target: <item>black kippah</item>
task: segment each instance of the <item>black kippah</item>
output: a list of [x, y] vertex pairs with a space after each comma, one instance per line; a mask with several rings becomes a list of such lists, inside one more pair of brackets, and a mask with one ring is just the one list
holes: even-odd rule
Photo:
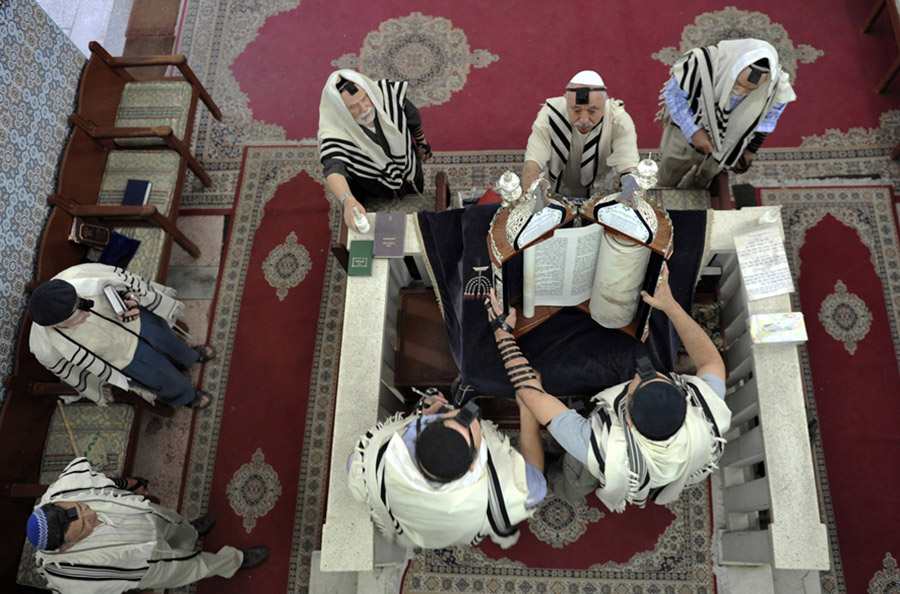
[[440, 420], [431, 423], [417, 436], [415, 448], [416, 456], [419, 467], [427, 473], [425, 477], [443, 482], [447, 482], [458, 479], [466, 473], [472, 461], [470, 447], [464, 436], [453, 429], [445, 426]]
[[687, 403], [684, 394], [674, 385], [670, 382], [661, 380], [643, 384], [633, 393], [629, 407], [629, 413], [635, 429], [647, 438], [656, 441], [663, 441], [674, 435], [683, 425], [685, 420]]
[[78, 297], [74, 287], [70, 283], [57, 279], [53, 279], [39, 286], [33, 293], [29, 302], [29, 310], [35, 323], [41, 326], [50, 326], [63, 322], [73, 314], [78, 301]]

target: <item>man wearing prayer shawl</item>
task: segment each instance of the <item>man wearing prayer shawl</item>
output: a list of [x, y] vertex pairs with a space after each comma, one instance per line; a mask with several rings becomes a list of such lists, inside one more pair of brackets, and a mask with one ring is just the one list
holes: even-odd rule
[[365, 202], [369, 197], [392, 199], [415, 191], [421, 193], [424, 186], [422, 163], [431, 157], [431, 148], [424, 135], [419, 111], [407, 97], [408, 85], [407, 81], [373, 80], [352, 70], [344, 69], [333, 72], [329, 77], [321, 95], [319, 126], [317, 137], [319, 153], [328, 190], [341, 201], [345, 224], [355, 230], [354, 209], [365, 215]]
[[[175, 299], [174, 289], [144, 279], [125, 270], [104, 264], [93, 263], [73, 266], [61, 272], [35, 290], [29, 302], [29, 309], [33, 322], [29, 338], [29, 348], [39, 362], [79, 393], [77, 397], [64, 396], [63, 400], [72, 401], [84, 397], [104, 406], [111, 400], [110, 386], [137, 393], [151, 403], [158, 397], [170, 404], [205, 408], [212, 402], [211, 394], [193, 387], [183, 372], [197, 362], [205, 362], [215, 357], [215, 350], [209, 345], [189, 347], [175, 335], [171, 328], [184, 309], [184, 304]], [[119, 294], [127, 311], [117, 314], [105, 292], [108, 287]]]
[[528, 140], [521, 180], [523, 190], [527, 190], [543, 171], [551, 184], [551, 190], [564, 196], [586, 198], [600, 191], [610, 193], [617, 190], [619, 177], [635, 168], [639, 160], [636, 131], [630, 115], [625, 111], [623, 101], [609, 98], [603, 79], [595, 71], [581, 71], [567, 83], [565, 95], [547, 99], [538, 113]]
[[665, 375], [654, 370], [648, 360], [638, 360], [638, 372], [633, 380], [608, 388], [593, 397], [594, 408], [587, 419], [544, 390], [537, 372], [531, 367], [514, 340], [515, 310], [504, 319], [494, 296], [487, 303], [489, 320], [517, 397], [549, 431], [566, 451], [565, 456], [547, 470], [548, 484], [554, 493], [575, 503], [592, 491], [611, 511], [622, 512], [628, 503], [643, 507], [648, 498], [661, 505], [676, 500], [683, 489], [702, 480], [715, 469], [724, 447], [723, 433], [730, 428], [731, 414], [724, 402], [724, 364], [713, 342], [673, 298], [668, 283], [668, 269], [664, 268], [661, 282], [653, 297], [642, 290], [643, 300], [666, 314], [697, 368], [697, 376], [673, 374]]
[[195, 550], [195, 543], [215, 525], [215, 517], [207, 515], [190, 522], [172, 510], [152, 503], [134, 491], [121, 488], [121, 483], [94, 471], [86, 458], [77, 458], [69, 464], [41, 498], [27, 522], [26, 530], [28, 541], [34, 546], [37, 569], [47, 580], [51, 591], [63, 594], [119, 594], [124, 592], [181, 587], [211, 576], [232, 577], [237, 570], [255, 568], [269, 557], [265, 546], [241, 550], [225, 545], [216, 553]]
[[[724, 40], [715, 45], [697, 48], [685, 54], [671, 69], [672, 76], [660, 92], [664, 105], [657, 116], [664, 128], [661, 146], [661, 158], [658, 180], [660, 186], [707, 187], [719, 172], [727, 168], [739, 173], [747, 171], [767, 135], [772, 132], [787, 103], [796, 99], [787, 74], [781, 67], [775, 47], [765, 41], [755, 39]], [[681, 182], [693, 167], [693, 171], [686, 182]]]
[[348, 463], [350, 489], [355, 498], [369, 505], [372, 520], [387, 540], [405, 547], [442, 548], [457, 545], [476, 545], [486, 536], [504, 549], [513, 546], [520, 537], [515, 525], [529, 517], [546, 494], [546, 481], [542, 473], [544, 458], [537, 421], [526, 408], [520, 407], [520, 437], [518, 452], [492, 422], [479, 420], [475, 415], [477, 408], [473, 401], [461, 410], [446, 411], [447, 400], [433, 387], [419, 404], [419, 413], [404, 417], [398, 415], [378, 424], [361, 437]]

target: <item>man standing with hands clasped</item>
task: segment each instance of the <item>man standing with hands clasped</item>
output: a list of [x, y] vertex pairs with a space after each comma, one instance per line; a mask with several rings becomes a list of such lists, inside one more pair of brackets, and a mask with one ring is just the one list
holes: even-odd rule
[[693, 49], [684, 55], [671, 69], [672, 76], [660, 92], [665, 104], [657, 117], [664, 126], [661, 148], [662, 152], [658, 180], [660, 186], [678, 186], [693, 166], [695, 171], [685, 184], [703, 188], [708, 187], [714, 176], [728, 167], [736, 173], [744, 173], [749, 169], [767, 135], [774, 131], [777, 122], [787, 103], [796, 99], [787, 74], [781, 67], [776, 49], [766, 41], [754, 39], [722, 41], [715, 45]]

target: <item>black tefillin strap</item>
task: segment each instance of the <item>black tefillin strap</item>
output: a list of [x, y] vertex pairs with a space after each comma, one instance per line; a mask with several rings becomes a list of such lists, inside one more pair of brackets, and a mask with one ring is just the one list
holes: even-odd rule
[[[506, 368], [511, 383], [516, 390], [529, 387], [538, 391], [537, 387], [525, 385], [529, 380], [538, 379], [536, 374], [529, 362]], [[519, 357], [525, 358], [520, 348], [513, 338], [507, 337], [499, 340], [497, 343], [504, 366], [509, 362]]]
[[591, 92], [606, 92], [606, 86], [602, 86], [600, 87], [589, 87], [567, 88], [566, 91], [575, 93], [575, 101], [576, 105], [583, 105], [589, 103], [589, 96]]

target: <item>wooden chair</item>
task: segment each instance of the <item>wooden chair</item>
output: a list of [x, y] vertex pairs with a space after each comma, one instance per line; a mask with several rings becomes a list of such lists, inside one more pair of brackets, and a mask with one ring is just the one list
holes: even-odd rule
[[[870, 31], [875, 21], [882, 11], [887, 6], [893, 31], [898, 44], [900, 46], [900, 14], [895, 0], [876, 0], [875, 4], [870, 14], [862, 27], [862, 33], [866, 33]], [[881, 93], [885, 92], [887, 87], [900, 71], [900, 54], [898, 54], [885, 74], [876, 86], [876, 92]], [[893, 153], [900, 153], [900, 144], [897, 149]], [[892, 156], [892, 158], [897, 158], [897, 156]]]
[[[176, 226], [187, 162], [177, 153], [170, 151], [117, 150], [92, 137], [80, 127], [75, 127], [63, 154], [56, 193], [49, 200], [56, 207], [49, 217], [39, 249], [37, 283], [43, 282], [67, 267], [83, 261], [89, 255], [86, 247], [72, 245], [68, 238], [73, 219], [77, 216], [105, 224], [124, 235], [140, 240], [141, 244], [128, 269], [145, 278], [161, 282], [165, 280], [173, 239], [195, 258], [201, 252]], [[120, 206], [128, 179], [147, 179], [152, 185], [150, 200], [146, 206]], [[79, 122], [81, 117], [76, 114], [71, 119]]]
[[[113, 144], [116, 148], [150, 150], [169, 149], [178, 153], [204, 185], [211, 186], [211, 180], [188, 149], [190, 143], [198, 98], [204, 103], [216, 119], [222, 120], [221, 112], [188, 65], [184, 55], [171, 55], [134, 57], [113, 57], [98, 43], [93, 41], [88, 45], [92, 53], [81, 80], [77, 112], [82, 123], [76, 122], [84, 131], [98, 140]], [[136, 80], [128, 68], [175, 66], [182, 76]]]

